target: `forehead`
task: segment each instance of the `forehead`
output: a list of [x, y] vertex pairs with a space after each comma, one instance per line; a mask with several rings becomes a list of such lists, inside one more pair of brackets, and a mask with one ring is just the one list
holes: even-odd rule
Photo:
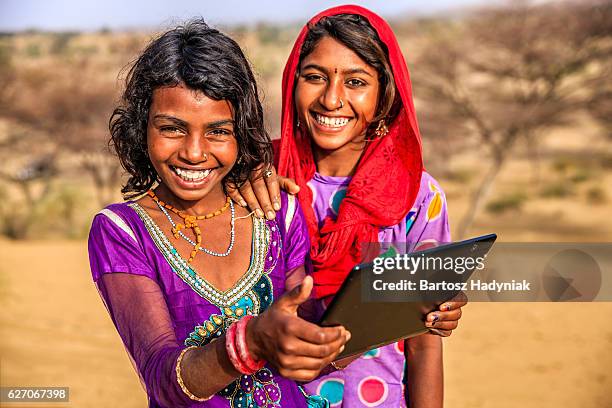
[[312, 52], [305, 57], [301, 65], [303, 67], [310, 64], [318, 65], [330, 69], [346, 69], [361, 68], [374, 75], [376, 74], [376, 69], [363, 60], [359, 55], [342, 43], [331, 37], [325, 36], [317, 43]]
[[190, 116], [201, 117], [207, 121], [222, 119], [232, 118], [232, 108], [230, 103], [226, 100], [215, 100], [208, 97], [201, 91], [188, 88], [182, 84], [176, 86], [156, 88], [153, 92], [150, 114], [158, 114], [162, 113], [181, 117]]

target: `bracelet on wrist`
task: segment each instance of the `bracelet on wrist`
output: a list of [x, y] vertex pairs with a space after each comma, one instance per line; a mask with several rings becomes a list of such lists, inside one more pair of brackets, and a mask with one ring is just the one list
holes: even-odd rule
[[265, 366], [265, 360], [255, 360], [248, 350], [246, 339], [246, 329], [248, 322], [254, 317], [251, 315], [247, 315], [238, 321], [233, 323], [226, 332], [226, 349], [230, 360], [235, 369], [241, 373], [249, 375], [254, 373]]
[[242, 374], [250, 374], [254, 373], [243, 363], [243, 361], [239, 358], [236, 346], [236, 335], [237, 323], [233, 322], [226, 332], [226, 342], [225, 344], [227, 353], [230, 361], [236, 370]]
[[197, 347], [198, 346], [190, 346], [183, 349], [179, 355], [177, 359], [175, 369], [177, 382], [184, 394], [188, 396], [191, 400], [201, 402], [207, 401], [211, 399], [214, 395], [214, 394], [209, 397], [204, 398], [196, 396], [188, 390], [183, 381], [181, 373], [181, 366], [182, 360], [186, 352]]
[[240, 359], [248, 369], [252, 371], [253, 373], [264, 367], [266, 363], [265, 360], [255, 360], [249, 351], [247, 344], [246, 327], [247, 329], [248, 322], [255, 317], [251, 315], [247, 315], [241, 319], [237, 322], [236, 335], [236, 348]]

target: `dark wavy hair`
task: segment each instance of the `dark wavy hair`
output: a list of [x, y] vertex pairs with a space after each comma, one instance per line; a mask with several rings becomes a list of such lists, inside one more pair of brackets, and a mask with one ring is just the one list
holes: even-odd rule
[[147, 124], [153, 91], [157, 88], [185, 84], [188, 88], [200, 91], [213, 100], [228, 100], [233, 107], [235, 136], [238, 144], [238, 160], [225, 180], [240, 186], [258, 165], [269, 166], [272, 162], [272, 144], [264, 126], [263, 111], [259, 98], [256, 82], [247, 60], [236, 42], [217, 30], [210, 27], [201, 19], [193, 19], [161, 35], [150, 43], [130, 68], [126, 80], [126, 87], [119, 106], [113, 111], [109, 123], [111, 137], [110, 144], [116, 152], [123, 168], [129, 173], [129, 178], [121, 190], [126, 200], [142, 194], [152, 187], [158, 180], [157, 174], [149, 159], [147, 149]]
[[[300, 52], [299, 67], [302, 62], [315, 48], [319, 41], [325, 37], [330, 37], [338, 41], [353, 51], [368, 64], [375, 68], [377, 72], [381, 90], [377, 104], [376, 116], [372, 120], [370, 127], [372, 131], [381, 119], [385, 119], [389, 125], [398, 114], [400, 105], [398, 94], [389, 60], [387, 46], [383, 43], [378, 34], [365, 17], [354, 14], [339, 14], [331, 16], [324, 17], [315, 24], [310, 26]], [[299, 69], [296, 73], [296, 81], [299, 74]]]

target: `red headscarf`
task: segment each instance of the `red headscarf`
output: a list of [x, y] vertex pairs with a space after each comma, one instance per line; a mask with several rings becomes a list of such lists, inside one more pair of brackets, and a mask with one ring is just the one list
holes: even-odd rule
[[[360, 6], [347, 5], [328, 9], [313, 17], [299, 34], [284, 70], [283, 77], [281, 140], [278, 158], [278, 170], [280, 174], [294, 179], [301, 188], [298, 198], [304, 211], [308, 224], [311, 242], [310, 253], [314, 269], [315, 293], [318, 298], [335, 294], [350, 270], [363, 259], [362, 243], [377, 243], [379, 228], [396, 225], [403, 220], [415, 201], [423, 168], [420, 136], [411, 94], [411, 85], [405, 61], [391, 28], [381, 17]], [[313, 193], [306, 184], [314, 175], [315, 167], [309, 136], [295, 126], [294, 91], [295, 73], [298, 68], [300, 51], [310, 27], [324, 17], [339, 14], [357, 14], [366, 18], [389, 50], [389, 59], [402, 105], [399, 115], [389, 126], [389, 134], [368, 144], [348, 187], [346, 196], [340, 204], [338, 216], [335, 221], [328, 217], [320, 231], [312, 206]]]

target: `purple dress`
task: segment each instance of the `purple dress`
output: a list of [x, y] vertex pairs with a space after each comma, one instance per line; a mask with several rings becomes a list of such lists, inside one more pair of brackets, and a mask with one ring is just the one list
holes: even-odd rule
[[[305, 396], [294, 381], [281, 377], [274, 368], [267, 366], [251, 376], [243, 375], [206, 402], [192, 402], [181, 390], [176, 379], [175, 366], [178, 355], [187, 345], [205, 346], [224, 331], [236, 318], [247, 313], [256, 315], [262, 312], [285, 291], [285, 273], [303, 265], [309, 249], [307, 229], [303, 214], [294, 197], [281, 194], [282, 208], [275, 220], [268, 221], [254, 218], [252, 252], [249, 268], [232, 289], [222, 293], [199, 277], [180, 256], [166, 237], [143, 209], [136, 203], [113, 204], [101, 211], [94, 219], [89, 238], [89, 252], [92, 275], [107, 308], [147, 392], [150, 407], [306, 407]], [[215, 376], [214, 372], [205, 372], [201, 374]]]
[[[332, 407], [405, 407], [404, 387], [405, 383], [404, 374], [405, 369], [404, 340], [368, 352], [344, 369], [322, 376], [305, 386], [307, 393], [320, 395], [328, 399]], [[445, 197], [439, 185], [433, 177], [424, 172], [422, 176], [419, 192], [413, 206], [402, 223], [386, 228], [379, 231], [379, 241], [386, 244], [385, 249], [402, 253], [408, 252], [450, 242], [450, 235]], [[320, 223], [328, 216], [336, 217], [341, 201], [345, 197], [350, 178], [324, 176], [316, 173], [308, 184], [313, 192], [313, 205], [315, 213]]]

